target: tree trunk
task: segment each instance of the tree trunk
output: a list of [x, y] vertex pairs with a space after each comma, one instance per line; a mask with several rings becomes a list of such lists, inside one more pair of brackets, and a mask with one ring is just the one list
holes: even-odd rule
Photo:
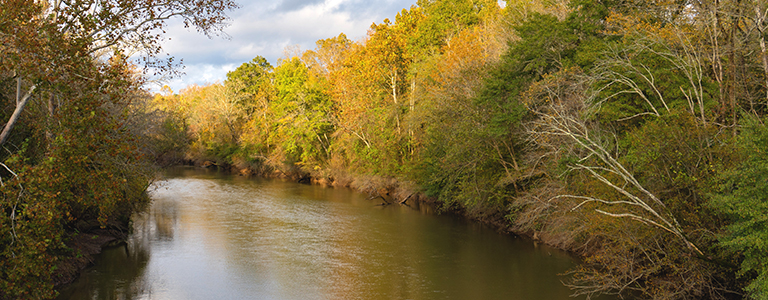
[[765, 33], [765, 28], [764, 24], [766, 16], [764, 13], [761, 13], [760, 8], [756, 6], [755, 8], [756, 24], [757, 29], [760, 35], [759, 43], [761, 50], [761, 58], [763, 67], [765, 84], [766, 92], [766, 101], [768, 101], [768, 54], [766, 50]]
[[712, 61], [712, 66], [714, 77], [718, 84], [718, 89], [719, 93], [718, 97], [719, 107], [720, 105], [718, 114], [721, 114], [725, 112], [725, 101], [724, 78], [718, 32], [720, 34], [722, 25], [720, 21], [720, 14], [719, 10], [720, 2], [716, 0], [713, 5], [712, 20], [713, 22], [711, 31], [709, 35], [713, 46], [711, 59]]
[[37, 86], [36, 85], [32, 85], [25, 95], [21, 97], [21, 78], [17, 76], [17, 88], [16, 103], [16, 107], [11, 117], [0, 134], [0, 146], [5, 144], [9, 136], [11, 131], [18, 120], [24, 108]]
[[737, 130], [736, 126], [737, 122], [736, 117], [736, 69], [737, 67], [735, 61], [736, 57], [735, 56], [735, 42], [736, 25], [732, 19], [730, 32], [729, 51], [728, 57], [729, 61], [728, 70], [729, 74], [728, 91], [729, 103], [732, 121], [732, 132], [733, 136], [737, 136]]
[[395, 106], [396, 112], [395, 110], [396, 127], [398, 135], [402, 134], [401, 133], [401, 126], [399, 116], [399, 105], [397, 95], [397, 78], [398, 74], [397, 69], [395, 69], [390, 79], [390, 82], [392, 91], [392, 95]]

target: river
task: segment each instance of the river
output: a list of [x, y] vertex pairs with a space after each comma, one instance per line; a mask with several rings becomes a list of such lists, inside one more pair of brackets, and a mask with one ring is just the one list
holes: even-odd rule
[[500, 234], [481, 225], [452, 216], [435, 214], [429, 207], [414, 208], [400, 205], [376, 206], [381, 201], [367, 200], [366, 195], [346, 189], [321, 187], [269, 179], [251, 179], [198, 169], [177, 169], [152, 191], [153, 203], [148, 212], [134, 216], [134, 230], [125, 245], [106, 249], [75, 283], [62, 289], [59, 299], [426, 299], [572, 299], [559, 274], [574, 266], [575, 262], [568, 254], [526, 239]]

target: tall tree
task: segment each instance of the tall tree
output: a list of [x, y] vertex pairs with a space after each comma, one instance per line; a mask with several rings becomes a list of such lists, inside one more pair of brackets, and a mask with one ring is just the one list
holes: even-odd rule
[[270, 112], [274, 118], [270, 137], [271, 143], [280, 145], [285, 154], [283, 161], [289, 163], [297, 163], [298, 165], [315, 166], [328, 158], [330, 142], [329, 135], [333, 130], [330, 115], [332, 106], [324, 78], [312, 73], [306, 65], [298, 58], [283, 60], [275, 70], [275, 85], [276, 100], [270, 104]]
[[497, 1], [489, 0], [461, 0], [457, 1], [439, 0], [417, 0], [418, 6], [422, 8], [423, 12], [426, 16], [426, 20], [418, 25], [418, 35], [412, 40], [421, 48], [428, 49], [432, 52], [438, 52], [444, 45], [448, 44], [451, 38], [457, 33], [463, 29], [480, 23], [484, 15], [488, 13], [499, 9]]
[[[10, 9], [3, 11], [11, 14], [8, 19], [15, 23], [6, 22], [9, 43], [8, 51], [3, 53], [14, 56], [18, 60], [34, 60], [45, 59], [54, 66], [43, 71], [31, 66], [33, 62], [18, 61], [12, 75], [17, 81], [17, 102], [14, 112], [0, 134], [0, 145], [6, 142], [11, 131], [28, 101], [41, 84], [51, 84], [56, 78], [51, 76], [51, 69], [58, 69], [63, 72], [58, 76], [76, 76], [81, 75], [60, 70], [67, 65], [60, 63], [63, 55], [70, 55], [106, 59], [110, 56], [137, 50], [144, 53], [143, 59], [147, 67], [156, 67], [168, 72], [172, 59], [162, 63], [155, 59], [161, 50], [162, 34], [168, 20], [172, 18], [181, 18], [186, 26], [192, 26], [206, 34], [216, 34], [224, 25], [227, 11], [238, 7], [235, 3], [229, 0], [183, 0], [155, 1], [143, 0], [121, 1], [85, 1], [71, 2], [59, 0], [37, 1], [4, 0], [2, 6]], [[61, 50], [65, 43], [83, 47], [76, 52], [61, 51], [47, 54], [39, 51]], [[13, 33], [20, 29], [26, 31], [22, 37]]]

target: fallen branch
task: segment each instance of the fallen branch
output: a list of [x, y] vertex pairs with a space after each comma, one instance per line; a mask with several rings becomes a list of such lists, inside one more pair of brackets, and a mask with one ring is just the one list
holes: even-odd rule
[[402, 205], [407, 205], [407, 203], [406, 202], [414, 195], [412, 194], [411, 194], [408, 196], [403, 200], [398, 203]]

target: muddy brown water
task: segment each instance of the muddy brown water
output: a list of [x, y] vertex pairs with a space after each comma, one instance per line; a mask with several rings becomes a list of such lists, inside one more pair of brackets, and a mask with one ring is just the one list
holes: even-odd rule
[[77, 281], [61, 290], [59, 299], [424, 299], [571, 299], [571, 291], [560, 282], [567, 278], [558, 275], [575, 266], [575, 260], [566, 253], [522, 238], [499, 234], [489, 228], [451, 216], [437, 214], [427, 207], [416, 208], [396, 205], [383, 207], [363, 194], [346, 189], [329, 188], [268, 179], [251, 179], [196, 169], [175, 169], [168, 172], [168, 178], [152, 192], [153, 203], [148, 212], [134, 216], [134, 230], [125, 245], [107, 249], [97, 258], [95, 266], [85, 270]]

